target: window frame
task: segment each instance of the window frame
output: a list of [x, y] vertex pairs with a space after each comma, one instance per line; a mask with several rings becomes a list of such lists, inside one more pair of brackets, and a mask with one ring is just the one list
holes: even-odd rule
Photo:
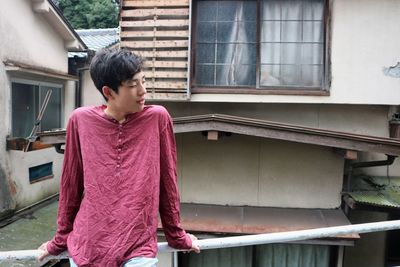
[[[64, 115], [65, 107], [65, 88], [64, 83], [48, 82], [40, 81], [40, 79], [33, 79], [15, 78], [11, 78], [10, 81], [10, 103], [10, 111], [14, 110], [13, 109], [12, 103], [13, 97], [13, 91], [12, 89], [13, 83], [17, 83], [36, 86], [40, 87], [44, 86], [48, 87], [59, 88], [60, 90], [61, 99], [60, 100], [61, 104], [60, 111], [60, 125], [61, 129], [64, 125], [64, 121], [65, 117]], [[29, 136], [14, 136], [13, 133], [13, 112], [10, 112], [10, 116], [9, 118], [10, 124], [9, 135], [15, 137], [21, 137], [25, 138]], [[41, 130], [41, 125], [39, 125], [39, 127], [38, 131], [40, 132]], [[35, 110], [35, 120], [37, 116], [38, 115]], [[40, 89], [39, 91], [39, 100], [40, 98]]]
[[256, 0], [257, 12], [257, 21], [256, 66], [256, 86], [212, 86], [196, 85], [195, 82], [196, 48], [197, 10], [197, 4], [200, 0], [193, 0], [193, 6], [191, 14], [192, 18], [191, 23], [190, 43], [191, 47], [190, 56], [190, 92], [194, 94], [243, 94], [266, 95], [283, 95], [326, 96], [330, 96], [331, 73], [330, 50], [331, 44], [330, 17], [331, 11], [330, 4], [330, 0], [322, 0], [324, 3], [324, 14], [323, 23], [324, 27], [323, 38], [324, 42], [323, 51], [323, 63], [322, 86], [310, 88], [309, 87], [269, 86], [259, 86], [260, 70], [261, 65], [260, 63], [261, 43], [260, 39], [261, 29], [261, 23], [260, 19], [261, 13], [261, 4], [262, 0]]

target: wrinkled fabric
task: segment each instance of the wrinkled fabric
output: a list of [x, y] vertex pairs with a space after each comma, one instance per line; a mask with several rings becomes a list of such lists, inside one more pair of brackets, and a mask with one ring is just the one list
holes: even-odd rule
[[59, 205], [57, 221], [58, 226], [55, 236], [48, 244], [47, 248], [50, 254], [56, 255], [67, 249], [77, 266], [121, 266], [125, 261], [135, 257], [155, 257], [157, 252], [157, 219], [159, 211], [166, 239], [171, 247], [182, 249], [191, 249], [191, 239], [180, 226], [179, 196], [176, 178], [176, 148], [171, 118], [165, 108], [158, 106], [145, 106], [143, 111], [128, 115], [122, 124], [104, 114], [106, 106], [77, 108], [72, 114], [67, 126], [66, 143], [60, 189]]

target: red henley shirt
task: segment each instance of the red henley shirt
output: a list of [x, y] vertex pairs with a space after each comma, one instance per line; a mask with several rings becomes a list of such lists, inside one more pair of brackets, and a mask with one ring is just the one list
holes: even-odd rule
[[159, 211], [166, 238], [170, 246], [183, 249], [191, 248], [192, 243], [190, 238], [180, 226], [179, 196], [176, 178], [176, 149], [172, 121], [166, 109], [160, 106], [145, 106], [143, 111], [128, 115], [122, 124], [104, 114], [105, 106], [79, 108], [74, 111], [68, 123], [64, 158], [60, 189], [59, 205], [57, 223], [58, 227], [54, 238], [48, 243], [47, 248], [50, 254], [56, 255], [67, 249], [70, 255], [79, 266], [103, 266], [107, 267], [120, 266], [128, 259], [139, 256], [155, 257], [157, 252], [157, 224]]

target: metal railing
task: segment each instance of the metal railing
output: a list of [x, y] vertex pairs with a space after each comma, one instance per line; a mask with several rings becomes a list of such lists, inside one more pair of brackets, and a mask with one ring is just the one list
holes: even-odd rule
[[[281, 243], [306, 240], [318, 238], [334, 237], [342, 235], [367, 233], [392, 230], [400, 229], [400, 220], [394, 220], [392, 221], [388, 221], [369, 223], [340, 226], [303, 230], [286, 232], [262, 234], [228, 237], [205, 239], [196, 241], [201, 250], [224, 248], [266, 244], [277, 243]], [[6, 251], [0, 252], [0, 262], [4, 261], [27, 260], [37, 258], [40, 254], [40, 250], [20, 250], [18, 251]], [[157, 244], [159, 253], [168, 252], [184, 251], [171, 248], [166, 242], [161, 242]], [[57, 259], [68, 258], [67, 251], [57, 256], [50, 256], [44, 260], [46, 261], [52, 259]]]

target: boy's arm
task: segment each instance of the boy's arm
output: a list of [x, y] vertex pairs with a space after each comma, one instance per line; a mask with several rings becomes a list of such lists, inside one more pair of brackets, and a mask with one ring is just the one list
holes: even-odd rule
[[67, 249], [67, 237], [72, 230], [75, 217], [79, 209], [83, 193], [83, 172], [82, 161], [79, 138], [77, 127], [77, 123], [73, 115], [68, 122], [66, 137], [66, 142], [61, 180], [60, 186], [57, 222], [57, 230], [53, 239], [47, 243], [47, 251], [53, 255], [57, 255]]
[[192, 237], [183, 230], [180, 224], [180, 201], [177, 183], [176, 164], [176, 148], [175, 139], [173, 131], [173, 127], [171, 119], [168, 114], [168, 119], [167, 124], [160, 134], [160, 201], [159, 210], [164, 232], [168, 243], [171, 247], [179, 249], [192, 249]]

